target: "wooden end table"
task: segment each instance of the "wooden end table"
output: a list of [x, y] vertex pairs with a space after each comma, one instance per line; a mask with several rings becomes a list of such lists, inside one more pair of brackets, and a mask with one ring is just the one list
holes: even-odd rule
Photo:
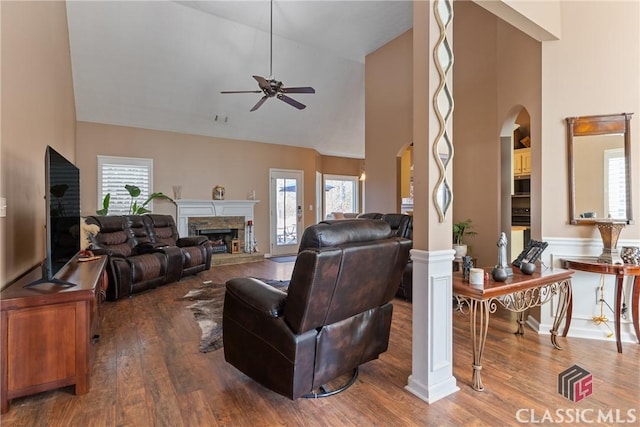
[[527, 309], [545, 304], [551, 300], [553, 296], [558, 296], [559, 300], [554, 322], [551, 331], [551, 342], [556, 349], [562, 349], [557, 342], [558, 329], [571, 303], [571, 277], [574, 272], [570, 270], [560, 269], [547, 269], [543, 271], [538, 270], [532, 275], [524, 275], [515, 267], [512, 277], [503, 282], [496, 282], [491, 279], [491, 268], [484, 268], [485, 272], [489, 273], [489, 279], [485, 281], [484, 285], [471, 285], [468, 281], [463, 279], [461, 273], [453, 273], [453, 294], [457, 298], [459, 311], [469, 313], [472, 342], [473, 365], [472, 386], [475, 391], [484, 391], [484, 386], [481, 378], [482, 360], [488, 328], [490, 314], [497, 310], [498, 304], [511, 311], [517, 313], [518, 327], [516, 334], [524, 335], [524, 313]]

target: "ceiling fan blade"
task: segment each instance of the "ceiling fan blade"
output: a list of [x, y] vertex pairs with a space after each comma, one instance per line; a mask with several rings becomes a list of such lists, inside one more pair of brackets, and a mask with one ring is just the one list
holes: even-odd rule
[[224, 94], [228, 94], [245, 93], [262, 93], [262, 91], [260, 90], [251, 90], [249, 91], [222, 91], [219, 93]]
[[289, 88], [283, 88], [282, 87], [281, 92], [286, 93], [304, 93], [313, 94], [315, 93], [315, 89], [311, 87], [291, 87]]
[[264, 90], [269, 90], [272, 88], [271, 87], [268, 81], [263, 77], [254, 75], [253, 78], [259, 83], [259, 87]]
[[258, 109], [268, 98], [269, 97], [265, 95], [258, 101], [250, 111], [251, 112], [252, 112]]
[[281, 93], [277, 95], [277, 98], [300, 110], [301, 110], [307, 107], [303, 104]]

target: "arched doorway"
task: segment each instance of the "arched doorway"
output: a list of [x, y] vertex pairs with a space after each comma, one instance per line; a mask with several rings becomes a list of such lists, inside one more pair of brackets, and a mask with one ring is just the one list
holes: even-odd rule
[[510, 258], [511, 261], [521, 252], [530, 238], [531, 232], [531, 137], [530, 133], [531, 129], [530, 117], [529, 113], [525, 107], [519, 105], [513, 107], [509, 112], [503, 123], [500, 137], [501, 159], [501, 229], [512, 231], [508, 237]]

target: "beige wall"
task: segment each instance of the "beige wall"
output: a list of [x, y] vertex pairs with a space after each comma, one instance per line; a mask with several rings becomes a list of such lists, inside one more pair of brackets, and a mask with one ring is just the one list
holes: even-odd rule
[[[636, 113], [631, 121], [631, 158], [634, 169], [632, 179], [634, 225], [627, 226], [621, 233], [621, 239], [640, 239], [640, 133], [640, 1], [599, 1], [577, 1], [573, 2], [561, 2], [562, 12], [562, 39], [552, 42], [544, 42], [542, 51], [543, 65], [542, 96], [544, 100], [541, 161], [544, 166], [542, 185], [544, 189], [556, 188], [563, 189], [568, 188], [565, 117], [630, 112]], [[595, 227], [569, 225], [569, 199], [566, 191], [543, 191], [542, 196], [542, 237], [582, 237], [599, 239], [600, 235]]]
[[367, 180], [366, 181], [366, 210], [372, 212], [399, 212], [400, 200], [398, 178], [399, 174], [397, 157], [401, 155], [404, 147], [411, 143], [413, 131], [412, 63], [412, 41], [413, 31], [408, 31], [366, 57], [365, 64], [365, 151]]
[[[182, 199], [198, 199], [211, 200], [212, 188], [219, 184], [225, 187], [227, 200], [246, 199], [249, 191], [256, 190], [256, 197], [260, 201], [255, 208], [255, 229], [259, 250], [266, 253], [270, 252], [268, 245], [269, 239], [269, 168], [302, 170], [304, 174], [304, 211], [305, 227], [315, 222], [315, 173], [319, 164], [325, 173], [358, 175], [361, 160], [319, 156], [315, 150], [279, 145], [216, 138], [84, 122], [77, 122], [77, 164], [81, 171], [82, 215], [94, 215], [97, 208], [97, 155], [152, 158], [154, 162], [153, 190], [172, 195], [172, 185], [182, 185]], [[154, 212], [176, 215], [175, 205], [166, 201], [155, 201]], [[313, 205], [314, 211], [309, 210], [309, 205]]]
[[[468, 218], [472, 219], [477, 236], [468, 238], [471, 252], [481, 266], [495, 264], [497, 257], [496, 243], [501, 231], [510, 232], [501, 228], [501, 205], [510, 201], [502, 201], [500, 195], [501, 170], [511, 171], [510, 161], [501, 161], [500, 150], [500, 134], [505, 122], [510, 121], [512, 126], [521, 107], [525, 107], [531, 116], [532, 149], [539, 153], [541, 119], [540, 68], [541, 46], [538, 42], [471, 2], [454, 2], [454, 52], [455, 56], [453, 93], [455, 102], [453, 139], [455, 150], [453, 165], [453, 221], [457, 222]], [[532, 176], [533, 180], [540, 177], [539, 169]]]
[[2, 185], [0, 193], [7, 198], [7, 217], [0, 220], [3, 230], [1, 255], [4, 274], [1, 278], [1, 284], [13, 279], [44, 259], [45, 225], [44, 157], [46, 145], [50, 145], [72, 162], [75, 160], [75, 112], [65, 2], [13, 2], [1, 1], [0, 6], [1, 10], [2, 110], [2, 156]]

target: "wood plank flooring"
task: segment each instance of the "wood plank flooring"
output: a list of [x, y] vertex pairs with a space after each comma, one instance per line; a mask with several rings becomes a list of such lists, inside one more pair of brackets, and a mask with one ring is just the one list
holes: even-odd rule
[[[76, 397], [70, 387], [12, 400], [9, 412], [0, 419], [1, 426], [427, 426], [492, 426], [521, 425], [519, 421], [548, 425], [566, 423], [577, 417], [581, 425], [615, 425], [622, 421], [629, 425], [640, 425], [640, 344], [623, 343], [623, 354], [617, 354], [615, 340], [599, 341], [570, 338], [558, 338], [564, 350], [554, 350], [548, 336], [539, 336], [528, 328], [523, 337], [514, 335], [515, 319], [510, 313], [498, 313], [492, 317], [483, 362], [483, 380], [487, 390], [481, 393], [471, 390], [471, 346], [467, 315], [454, 312], [454, 372], [460, 391], [429, 405], [404, 389], [411, 371], [411, 304], [396, 299], [389, 350], [378, 359], [362, 366], [357, 382], [343, 393], [324, 399], [291, 401], [260, 386], [225, 362], [222, 350], [205, 354], [198, 352], [200, 332], [186, 301], [176, 300], [206, 279], [221, 283], [232, 277], [249, 276], [288, 280], [294, 263], [264, 262], [214, 267], [211, 271], [121, 301], [107, 303], [89, 393]], [[576, 363], [593, 374], [593, 394], [576, 404], [557, 394], [557, 375]], [[601, 412], [605, 418], [596, 420]]]

